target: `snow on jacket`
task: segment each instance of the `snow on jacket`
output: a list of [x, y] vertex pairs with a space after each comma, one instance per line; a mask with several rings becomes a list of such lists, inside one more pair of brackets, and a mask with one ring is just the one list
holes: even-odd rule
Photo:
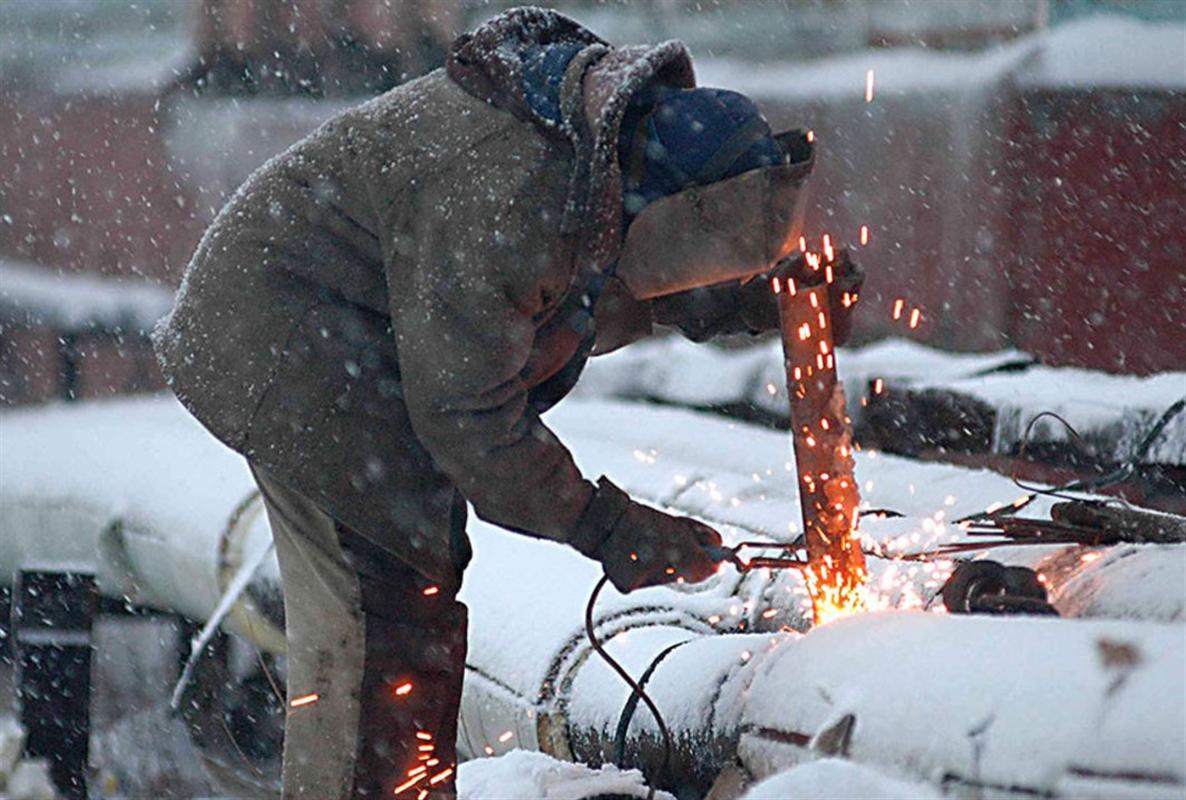
[[[163, 371], [180, 400], [219, 439], [317, 502], [339, 520], [446, 586], [456, 586], [469, 551], [464, 532], [466, 499], [483, 519], [536, 536], [564, 541], [592, 495], [569, 453], [542, 421], [532, 395], [584, 357], [581, 331], [569, 312], [618, 264], [593, 309], [598, 353], [649, 334], [653, 321], [681, 324], [695, 337], [746, 328], [736, 279], [762, 270], [790, 247], [792, 206], [811, 161], [751, 172], [704, 190], [688, 190], [654, 203], [632, 224], [623, 249], [620, 177], [616, 155], [618, 125], [631, 97], [651, 80], [685, 88], [695, 84], [690, 59], [680, 43], [615, 49], [556, 12], [517, 8], [455, 41], [447, 66], [335, 117], [253, 174], [220, 212], [194, 254], [172, 311], [153, 334]], [[560, 120], [538, 113], [524, 92], [523, 53], [533, 45], [576, 44], [559, 86]]]

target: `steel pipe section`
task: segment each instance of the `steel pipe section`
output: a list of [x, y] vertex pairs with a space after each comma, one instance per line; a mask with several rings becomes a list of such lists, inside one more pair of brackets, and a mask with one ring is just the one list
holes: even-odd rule
[[[100, 593], [131, 605], [176, 613], [194, 620], [206, 620], [241, 565], [270, 543], [270, 533], [244, 460], [218, 443], [174, 402], [153, 398], [5, 412], [0, 450], [0, 584], [10, 584], [21, 570], [48, 567], [94, 573]], [[270, 557], [228, 617], [227, 628], [270, 652], [284, 652], [278, 568]]]
[[[738, 574], [730, 568], [698, 586], [641, 590], [625, 598], [609, 591], [595, 609], [597, 635], [655, 699], [675, 736], [673, 762], [663, 784], [700, 792], [739, 757], [745, 777], [760, 778], [820, 755], [844, 756], [941, 784], [979, 786], [985, 791], [1104, 797], [1183, 795], [1186, 758], [1186, 630], [1182, 619], [1181, 546], [1125, 546], [1096, 551], [1062, 548], [998, 551], [1001, 561], [1038, 566], [1059, 609], [1092, 619], [969, 618], [903, 611], [863, 614], [798, 634], [777, 631], [804, 627], [801, 576], [791, 571]], [[107, 596], [204, 620], [215, 609], [233, 574], [271, 541], [245, 463], [215, 442], [170, 399], [151, 398], [4, 413], [0, 466], [0, 582], [45, 564], [82, 566]], [[521, 748], [597, 764], [617, 756], [654, 774], [664, 756], [656, 724], [643, 704], [623, 723], [631, 692], [591, 650], [582, 626], [586, 600], [601, 570], [566, 547], [510, 534], [475, 520], [469, 526], [477, 553], [461, 595], [471, 608], [470, 651], [460, 733], [462, 755], [474, 758]], [[595, 401], [575, 404], [550, 419], [590, 474], [609, 472], [631, 492], [682, 512], [716, 520], [728, 537], [754, 539], [794, 512], [793, 482], [757, 481], [766, 462], [776, 474], [786, 456], [785, 435], [685, 411]], [[1003, 491], [1004, 478], [870, 455], [857, 474], [921, 519], [958, 486], [961, 496], [950, 517], [984, 505]], [[270, 557], [225, 625], [271, 653], [284, 649], [276, 563]], [[888, 606], [924, 603], [937, 578], [904, 563], [905, 576], [882, 588], [880, 559], [872, 560], [874, 584]], [[869, 530], [881, 537], [909, 535], [917, 520], [869, 520]], [[589, 417], [624, 420], [618, 426], [591, 425]], [[934, 522], [924, 536], [947, 536]]]
[[761, 656], [743, 711], [739, 756], [753, 776], [760, 778], [822, 755], [838, 755], [908, 773], [931, 782], [1021, 796], [1181, 798], [1186, 782], [1186, 630], [1178, 624], [955, 616], [902, 612], [857, 615], [782, 641]]

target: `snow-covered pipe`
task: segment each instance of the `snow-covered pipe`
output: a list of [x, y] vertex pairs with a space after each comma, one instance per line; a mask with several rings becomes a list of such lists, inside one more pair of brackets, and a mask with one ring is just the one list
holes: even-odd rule
[[[77, 569], [94, 573], [100, 593], [135, 606], [173, 612], [201, 622], [214, 610], [239, 568], [271, 545], [270, 530], [244, 460], [219, 445], [175, 404], [154, 398], [63, 406], [4, 413], [0, 462], [0, 585], [9, 584], [21, 569]], [[282, 654], [284, 643], [278, 572], [274, 557], [267, 560], [229, 614], [226, 628], [268, 651]]]
[[[898, 611], [857, 615], [805, 634], [699, 634], [688, 627], [658, 622], [611, 634], [612, 625], [601, 625], [610, 652], [636, 677], [649, 673], [645, 689], [659, 707], [677, 743], [665, 786], [703, 794], [737, 754], [750, 781], [819, 757], [841, 756], [941, 785], [969, 785], [1020, 795], [1180, 797], [1186, 782], [1186, 628], [1178, 624], [973, 617]], [[463, 707], [462, 749], [475, 758], [496, 740], [591, 764], [612, 762], [616, 735], [631, 692], [586, 646], [570, 656], [539, 698], [513, 697], [495, 675], [468, 681]], [[657, 727], [647, 708], [639, 704], [626, 730], [625, 762], [655, 774], [663, 751]]]
[[[1181, 793], [1183, 706], [1182, 546], [1141, 546], [1087, 552], [1036, 548], [997, 551], [1000, 559], [1067, 557], [1074, 568], [1047, 572], [1056, 604], [1127, 621], [968, 619], [897, 612], [842, 621], [800, 637], [772, 632], [802, 626], [800, 584], [795, 573], [723, 573], [702, 585], [603, 597], [598, 609], [598, 634], [633, 674], [640, 677], [669, 646], [679, 643], [654, 670], [646, 686], [676, 733], [679, 777], [701, 785], [724, 765], [739, 741], [746, 768], [757, 777], [847, 742], [850, 758], [900, 768], [913, 763], [925, 779], [979, 781], [1078, 794], [1081, 786], [1127, 787], [1146, 797], [1166, 787]], [[253, 485], [243, 460], [218, 445], [171, 400], [154, 398], [3, 414], [0, 453], [0, 582], [25, 564], [52, 562], [92, 565], [104, 593], [203, 620], [215, 608], [231, 574], [269, 541], [266, 520], [250, 500]], [[474, 757], [517, 747], [599, 762], [610, 750], [629, 691], [590, 650], [580, 621], [599, 568], [565, 547], [506, 534], [474, 520], [469, 527], [477, 553], [462, 596], [471, 606], [471, 634], [461, 733], [462, 752]], [[591, 474], [606, 471], [639, 497], [714, 521], [729, 535], [756, 539], [794, 514], [793, 482], [784, 480], [785, 436], [713, 417], [635, 405], [585, 401], [567, 404], [549, 418]], [[931, 539], [952, 533], [926, 514], [941, 507], [952, 519], [1017, 491], [999, 476], [860, 453], [857, 472], [875, 504], [892, 499], [914, 517], [867, 521], [870, 536]], [[626, 756], [653, 766], [657, 728], [641, 705], [627, 728]], [[275, 653], [283, 648], [278, 629], [260, 638], [274, 614], [260, 613], [227, 626]], [[275, 604], [258, 600], [279, 587], [273, 558], [268, 560], [250, 598], [260, 612]], [[1029, 743], [1015, 770], [1000, 749], [1015, 739]], [[951, 742], [983, 741], [979, 766]], [[926, 595], [935, 579], [919, 572], [912, 595]], [[979, 718], [967, 711], [970, 697], [983, 697]], [[1150, 609], [1152, 617], [1177, 623], [1132, 622]], [[889, 593], [890, 605], [911, 604]]]
[[1177, 624], [947, 616], [916, 613], [888, 612], [854, 617], [779, 642], [758, 657], [742, 715], [741, 760], [759, 778], [824, 754], [844, 755], [861, 762], [903, 769], [931, 782], [978, 786], [1021, 795], [1092, 797], [1182, 797], [1186, 782], [1186, 628]]

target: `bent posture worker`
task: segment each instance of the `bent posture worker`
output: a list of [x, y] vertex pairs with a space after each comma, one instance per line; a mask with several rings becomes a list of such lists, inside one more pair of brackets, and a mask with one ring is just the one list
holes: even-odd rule
[[785, 256], [798, 236], [796, 214], [811, 148], [798, 134], [774, 136], [752, 102], [737, 93], [695, 87], [692, 65], [682, 44], [616, 48], [555, 12], [518, 8], [455, 41], [445, 67], [335, 117], [252, 175], [216, 218], [192, 259], [172, 312], [153, 335], [166, 376], [184, 405], [221, 440], [247, 458], [263, 495], [277, 548], [285, 595], [289, 697], [319, 695], [288, 717], [283, 767], [285, 798], [387, 797], [406, 784], [408, 797], [455, 797], [455, 741], [466, 645], [466, 608], [455, 600], [470, 553], [465, 531], [467, 501], [481, 518], [526, 535], [566, 542], [600, 563], [619, 591], [678, 580], [701, 581], [717, 568], [706, 548], [721, 541], [710, 527], [636, 503], [606, 478], [587, 482], [539, 415], [568, 393], [587, 359], [649, 334], [655, 322], [677, 325], [693, 339], [777, 326], [777, 307], [765, 281], [746, 281]]

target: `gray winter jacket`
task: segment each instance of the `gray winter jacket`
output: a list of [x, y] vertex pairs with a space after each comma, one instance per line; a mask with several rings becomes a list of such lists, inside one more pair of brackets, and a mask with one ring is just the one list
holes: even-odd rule
[[[649, 334], [654, 320], [684, 324], [699, 338], [722, 328], [745, 328], [738, 280], [772, 265], [799, 235], [794, 215], [811, 160], [753, 171], [707, 188], [688, 190], [648, 206], [623, 237], [616, 145], [618, 124], [630, 98], [651, 80], [693, 86], [692, 65], [682, 44], [615, 49], [555, 12], [520, 8], [455, 41], [447, 66], [336, 117], [252, 174], [220, 213], [195, 252], [172, 311], [153, 335], [168, 383], [188, 409], [221, 440], [322, 506], [332, 515], [445, 586], [456, 586], [468, 554], [464, 499], [483, 519], [537, 536], [565, 541], [593, 491], [538, 413], [570, 387], [571, 366], [587, 356], [580, 300], [617, 265], [593, 311], [597, 353]], [[583, 46], [563, 75], [560, 125], [539, 118], [524, 100], [517, 49], [532, 41], [577, 41]]]

